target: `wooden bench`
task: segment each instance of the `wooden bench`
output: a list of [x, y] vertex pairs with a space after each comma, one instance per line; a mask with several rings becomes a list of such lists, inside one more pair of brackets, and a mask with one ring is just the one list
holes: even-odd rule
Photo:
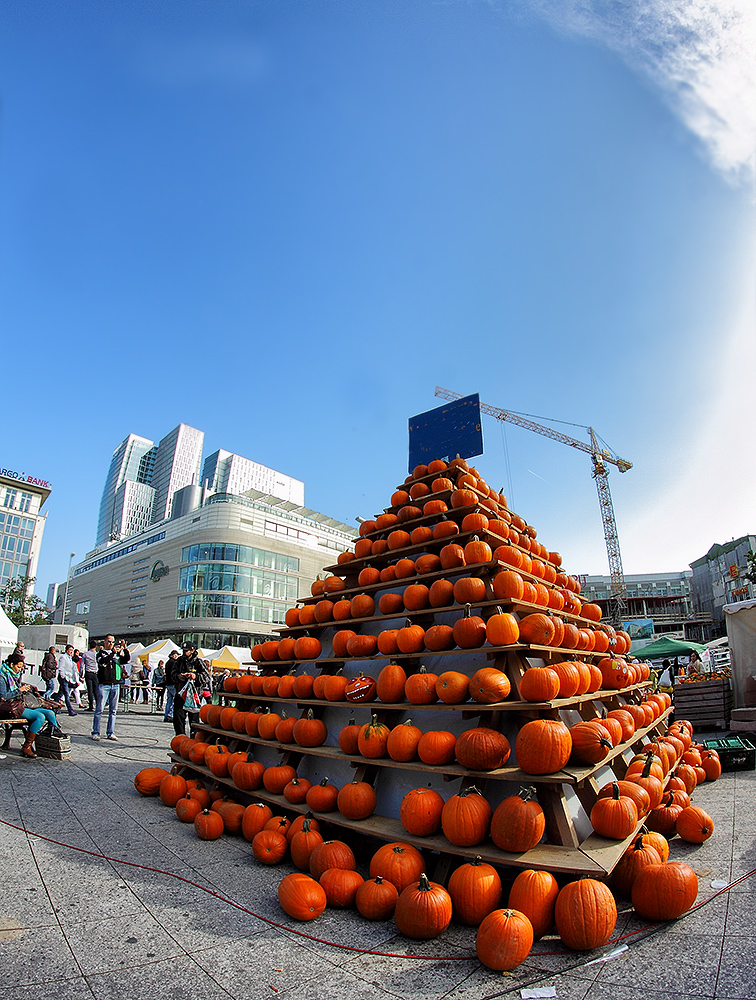
[[2, 724], [5, 729], [5, 734], [4, 741], [0, 749], [5, 750], [9, 748], [12, 736], [15, 730], [20, 730], [25, 739], [28, 731], [29, 720], [24, 718], [17, 718], [19, 719], [2, 720]]

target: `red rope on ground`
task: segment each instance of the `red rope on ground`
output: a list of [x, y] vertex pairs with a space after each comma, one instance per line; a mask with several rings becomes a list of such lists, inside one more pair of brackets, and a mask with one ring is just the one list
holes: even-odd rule
[[[107, 861], [167, 876], [188, 884], [245, 913], [263, 921], [277, 928], [318, 943], [333, 947], [358, 953], [385, 957], [441, 961], [466, 961], [477, 960], [477, 955], [451, 955], [447, 956], [392, 953], [369, 949], [365, 949], [322, 939], [273, 920], [255, 912], [211, 889], [206, 886], [180, 875], [157, 868], [130, 861], [111, 857], [105, 854], [62, 842], [50, 837], [34, 832], [0, 818], [0, 823], [25, 834], [54, 844]], [[696, 904], [682, 916], [687, 916], [747, 879], [756, 875], [756, 868], [720, 889], [710, 897]], [[609, 940], [606, 945], [613, 945], [641, 933], [646, 933], [666, 922], [656, 922]], [[556, 951], [538, 952], [530, 951], [528, 957], [540, 957], [562, 954]]]
[[441, 961], [477, 961], [477, 955], [454, 955], [446, 956], [393, 953], [361, 948], [322, 939], [298, 930], [257, 913], [199, 883], [180, 875], [135, 862], [111, 857], [105, 854], [62, 842], [50, 837], [34, 832], [0, 818], [0, 823], [26, 834], [54, 844], [107, 861], [167, 876], [195, 887], [219, 900], [275, 927], [315, 942], [342, 949], [364, 954], [396, 958]]

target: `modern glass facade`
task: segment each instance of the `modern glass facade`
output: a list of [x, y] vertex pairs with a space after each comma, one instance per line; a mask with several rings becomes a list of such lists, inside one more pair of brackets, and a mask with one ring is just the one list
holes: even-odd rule
[[116, 492], [128, 480], [136, 482], [150, 480], [140, 480], [139, 475], [145, 455], [152, 449], [154, 442], [131, 433], [114, 451], [103, 491], [100, 507], [95, 545], [100, 546], [108, 543], [116, 533], [120, 534], [120, 524], [125, 513], [123, 509], [116, 511]]
[[204, 542], [185, 547], [182, 551], [182, 566], [180, 571], [179, 590], [188, 596], [179, 596], [177, 606], [177, 618], [201, 617], [245, 619], [251, 621], [275, 624], [283, 622], [285, 610], [297, 600], [299, 583], [297, 575], [300, 565], [299, 558], [250, 546], [210, 542]]

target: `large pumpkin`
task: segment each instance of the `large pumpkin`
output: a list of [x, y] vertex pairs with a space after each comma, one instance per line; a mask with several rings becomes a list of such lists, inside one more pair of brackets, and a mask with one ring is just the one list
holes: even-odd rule
[[492, 816], [492, 807], [476, 787], [472, 786], [462, 790], [447, 800], [443, 807], [441, 819], [442, 830], [447, 839], [456, 846], [467, 847], [481, 843], [488, 834]]
[[536, 719], [525, 724], [519, 731], [515, 745], [515, 753], [518, 766], [528, 774], [549, 774], [561, 770], [569, 759], [572, 747], [572, 741], [569, 730], [565, 724], [559, 720], [545, 719]]
[[493, 770], [503, 766], [509, 757], [511, 750], [508, 740], [496, 730], [485, 727], [476, 727], [462, 733], [457, 740], [455, 750], [458, 762], [464, 767], [473, 770]]
[[372, 857], [369, 868], [370, 877], [380, 876], [395, 886], [399, 892], [414, 882], [418, 881], [425, 867], [423, 856], [414, 846], [403, 842], [391, 842], [380, 847]]
[[495, 868], [476, 857], [473, 861], [462, 864], [452, 873], [448, 883], [448, 890], [454, 906], [454, 915], [457, 921], [470, 926], [478, 926], [487, 915], [499, 906], [502, 891], [501, 880]]
[[327, 899], [325, 891], [315, 879], [305, 874], [299, 873], [293, 873], [286, 876], [279, 885], [278, 894], [279, 901], [285, 913], [295, 919], [302, 921], [309, 921], [318, 917], [326, 907]]
[[503, 850], [516, 853], [522, 853], [531, 849], [539, 843], [545, 831], [545, 815], [543, 809], [534, 798], [535, 790], [531, 788], [522, 788], [519, 794], [505, 798], [497, 807], [491, 821], [491, 837], [496, 846]]
[[617, 910], [614, 898], [610, 890], [605, 884], [594, 879], [586, 878], [566, 884], [560, 892], [555, 903], [555, 920], [557, 931], [565, 945], [572, 950], [590, 950], [600, 947], [609, 940], [617, 921]]
[[409, 937], [424, 940], [436, 937], [445, 931], [451, 921], [453, 907], [450, 895], [442, 885], [429, 881], [426, 875], [422, 874], [418, 882], [406, 887], [399, 896], [394, 914], [396, 925], [400, 932]]
[[559, 890], [558, 882], [550, 872], [528, 869], [519, 873], [515, 879], [510, 890], [508, 905], [524, 913], [532, 923], [535, 940], [537, 940], [550, 931], [554, 922], [554, 909]]
[[650, 865], [638, 874], [632, 886], [631, 895], [633, 906], [640, 916], [648, 920], [659, 921], [675, 919], [685, 913], [695, 902], [698, 892], [698, 880], [694, 871], [685, 863], [671, 862], [666, 864]]
[[165, 768], [152, 767], [140, 770], [134, 778], [134, 785], [136, 789], [141, 795], [148, 796], [157, 796], [159, 793], [162, 780], [171, 774]]
[[476, 952], [481, 962], [487, 967], [496, 971], [507, 971], [515, 968], [522, 963], [532, 949], [534, 934], [533, 928], [527, 916], [519, 911], [512, 909], [496, 909], [481, 922], [476, 938]]

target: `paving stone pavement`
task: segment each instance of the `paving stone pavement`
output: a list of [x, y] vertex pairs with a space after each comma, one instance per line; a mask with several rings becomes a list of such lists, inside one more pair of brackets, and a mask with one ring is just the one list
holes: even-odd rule
[[685, 860], [699, 875], [699, 901], [715, 898], [680, 921], [652, 928], [635, 917], [629, 904], [619, 900], [620, 916], [612, 943], [592, 954], [569, 953], [554, 936], [538, 941], [528, 959], [512, 973], [496, 974], [482, 967], [475, 957], [473, 929], [454, 924], [437, 940], [416, 943], [397, 934], [393, 921], [368, 923], [354, 911], [327, 911], [315, 922], [301, 926], [281, 913], [275, 889], [290, 867], [258, 865], [246, 840], [228, 837], [206, 844], [157, 800], [137, 795], [132, 779], [141, 766], [165, 766], [172, 727], [146, 712], [132, 711], [118, 715], [118, 743], [90, 742], [88, 714], [63, 720], [73, 742], [70, 761], [21, 759], [18, 736], [0, 767], [0, 844], [4, 890], [0, 897], [0, 996], [5, 1000], [105, 1000], [124, 998], [186, 1000], [257, 1000], [268, 997], [379, 1000], [480, 1000], [527, 996], [528, 989], [565, 1000], [754, 1000], [756, 993], [755, 875], [717, 896], [712, 883], [729, 882], [756, 869], [756, 771], [731, 773], [698, 789], [694, 800], [715, 818], [715, 834], [704, 846], [672, 842], [672, 860]]

